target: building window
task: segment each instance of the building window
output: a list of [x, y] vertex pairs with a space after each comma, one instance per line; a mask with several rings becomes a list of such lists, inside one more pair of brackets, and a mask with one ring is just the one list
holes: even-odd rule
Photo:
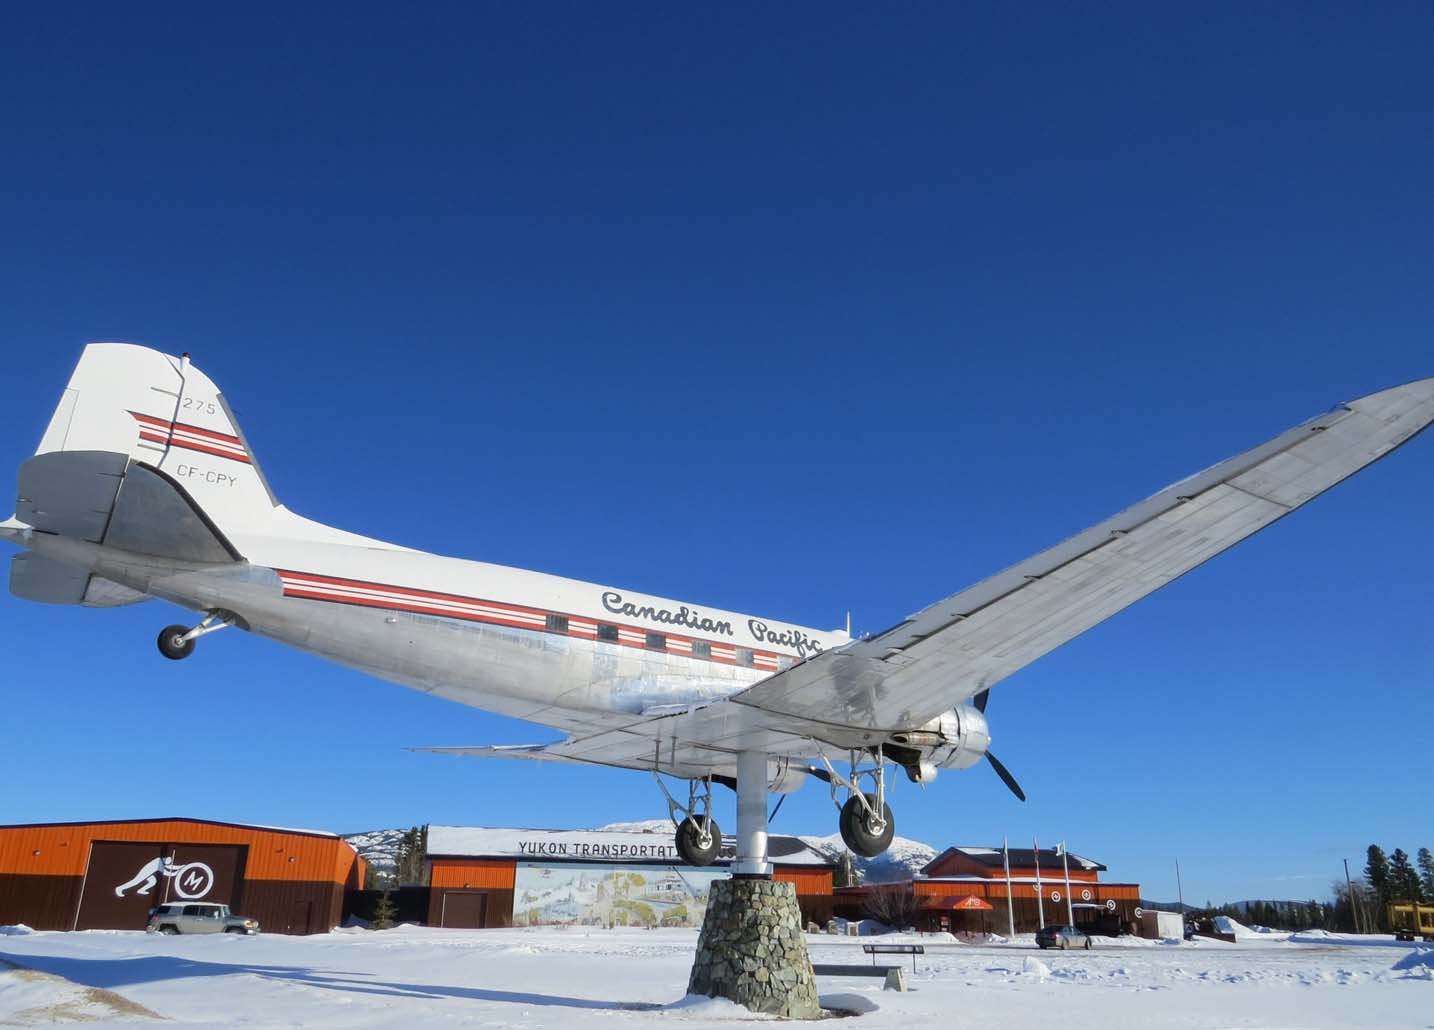
[[788, 669], [792, 667], [796, 664], [796, 659], [790, 656], [780, 654], [777, 658], [777, 666], [779, 671]]
[[618, 627], [614, 625], [600, 623], [597, 627], [596, 635], [598, 640], [617, 642], [619, 638]]
[[711, 644], [706, 641], [693, 641], [691, 647], [691, 654], [695, 658], [711, 659]]
[[547, 630], [559, 633], [567, 633], [569, 628], [568, 616], [556, 614], [547, 614], [545, 621]]
[[652, 632], [646, 633], [646, 645], [647, 649], [661, 651], [665, 651], [667, 639], [665, 634]]
[[736, 648], [736, 660], [737, 664], [750, 667], [754, 665], [754, 653], [750, 648]]

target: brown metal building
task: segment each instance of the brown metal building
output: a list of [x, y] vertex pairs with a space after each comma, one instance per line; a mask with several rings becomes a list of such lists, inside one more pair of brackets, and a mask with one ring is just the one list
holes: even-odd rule
[[[681, 863], [670, 832], [576, 831], [429, 826], [427, 859], [431, 888], [427, 925], [454, 928], [483, 928], [519, 925], [699, 925], [710, 880], [730, 875], [727, 867], [735, 856], [735, 842], [727, 837], [717, 864], [700, 870]], [[804, 921], [824, 924], [831, 917], [834, 863], [796, 838], [773, 835], [768, 841], [775, 879], [794, 883]]]
[[836, 914], [852, 920], [886, 915], [924, 930], [1007, 933], [1012, 913], [1017, 932], [1032, 932], [1043, 924], [1065, 925], [1072, 915], [1077, 926], [1092, 933], [1136, 932], [1141, 894], [1139, 884], [1101, 882], [1100, 875], [1108, 867], [1073, 853], [1069, 855], [1069, 900], [1067, 892], [1064, 856], [1054, 850], [1009, 849], [1010, 879], [1006, 877], [1006, 853], [1000, 848], [950, 847], [925, 866], [915, 878], [897, 883], [837, 888], [835, 899]]
[[362, 886], [366, 864], [346, 841], [333, 834], [180, 818], [0, 826], [0, 924], [23, 923], [37, 929], [143, 929], [151, 906], [187, 900], [226, 903], [235, 911], [258, 920], [264, 932], [301, 934], [327, 931], [340, 923], [345, 888]]

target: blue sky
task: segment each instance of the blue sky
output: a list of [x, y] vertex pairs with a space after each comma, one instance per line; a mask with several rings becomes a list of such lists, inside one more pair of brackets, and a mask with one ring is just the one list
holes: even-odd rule
[[[277, 494], [298, 513], [416, 547], [573, 576], [814, 625], [873, 630], [1342, 400], [1434, 372], [1430, 10], [1424, 5], [1067, 6], [631, 5], [344, 7], [69, 6], [10, 10], [0, 57], [0, 340], [0, 464], [14, 468], [32, 451], [83, 342], [119, 338], [193, 355], [231, 400]], [[984, 767], [895, 791], [898, 833], [940, 844], [1061, 838], [1164, 899], [1181, 859], [1187, 900], [1317, 896], [1366, 845], [1434, 847], [1418, 728], [1433, 725], [1429, 510], [1434, 498], [1434, 440], [1424, 437], [1277, 526], [1011, 678], [992, 694], [994, 748], [1032, 796], [1020, 806]], [[416, 756], [402, 746], [548, 739], [547, 732], [390, 686], [238, 633], [211, 638], [182, 667], [162, 661], [152, 640], [179, 613], [156, 603], [107, 612], [33, 606], [0, 596], [6, 657], [0, 822], [183, 814], [348, 830], [427, 822], [566, 826], [662, 815], [660, 796], [642, 775]], [[835, 810], [815, 785], [790, 799], [773, 830], [834, 833]]]

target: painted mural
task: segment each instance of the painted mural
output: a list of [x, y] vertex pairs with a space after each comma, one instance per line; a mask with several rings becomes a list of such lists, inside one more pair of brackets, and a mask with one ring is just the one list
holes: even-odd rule
[[700, 927], [704, 916], [711, 882], [727, 876], [727, 870], [695, 870], [687, 866], [595, 865], [589, 866], [559, 865], [519, 862], [516, 868], [513, 908], [515, 926], [554, 925]]

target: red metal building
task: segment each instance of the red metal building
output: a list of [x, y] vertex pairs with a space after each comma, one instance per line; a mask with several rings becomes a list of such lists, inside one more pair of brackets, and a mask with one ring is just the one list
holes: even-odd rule
[[235, 911], [259, 920], [263, 931], [300, 934], [327, 931], [340, 923], [345, 888], [361, 887], [366, 865], [347, 842], [333, 834], [179, 818], [0, 826], [0, 924], [23, 923], [37, 929], [143, 929], [153, 905], [188, 900], [226, 903]]

